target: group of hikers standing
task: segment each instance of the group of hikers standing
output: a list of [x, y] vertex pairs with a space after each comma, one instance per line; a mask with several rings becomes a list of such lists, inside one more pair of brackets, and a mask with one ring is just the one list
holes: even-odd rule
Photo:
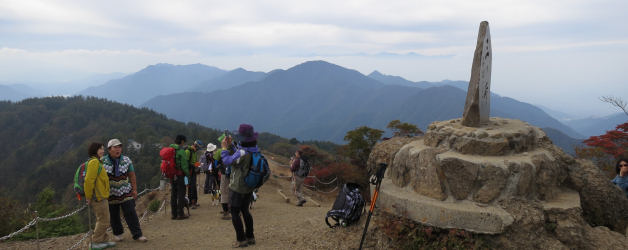
[[[133, 239], [142, 242], [146, 242], [147, 238], [142, 234], [138, 217], [135, 208], [135, 199], [137, 199], [137, 184], [135, 172], [131, 159], [129, 157], [122, 155], [122, 143], [117, 139], [110, 139], [107, 144], [107, 154], [105, 154], [105, 149], [102, 143], [91, 143], [88, 149], [88, 153], [90, 158], [86, 165], [84, 186], [85, 198], [87, 202], [92, 208], [96, 217], [96, 222], [92, 240], [91, 249], [102, 249], [115, 246], [117, 241], [123, 241], [123, 226], [121, 221], [120, 210], [131, 232]], [[106, 229], [111, 226], [113, 233], [113, 240], [116, 242], [109, 241]]]
[[191, 208], [198, 207], [196, 189], [196, 173], [203, 169], [206, 175], [205, 184], [203, 190], [205, 194], [211, 194], [220, 198], [222, 219], [231, 220], [236, 234], [236, 239], [232, 247], [245, 247], [256, 243], [254, 235], [253, 218], [249, 210], [249, 206], [253, 199], [253, 192], [256, 190], [245, 183], [245, 177], [249, 172], [252, 160], [252, 155], [260, 152], [257, 143], [258, 133], [254, 131], [253, 125], [241, 124], [238, 129], [239, 142], [235, 143], [232, 136], [224, 134], [219, 137], [220, 149], [211, 143], [208, 144], [204, 154], [200, 157], [200, 162], [196, 163], [197, 158], [195, 154], [202, 145], [200, 141], [196, 140], [191, 151], [189, 151], [191, 147], [185, 148], [184, 146], [186, 139], [184, 135], [178, 135], [171, 147], [175, 148], [175, 158], [176, 168], [180, 169], [171, 180], [171, 208], [173, 220], [181, 220], [189, 217], [184, 212], [185, 202], [184, 179], [190, 179], [188, 194]]
[[[171, 187], [171, 220], [183, 220], [189, 218], [189, 213], [185, 215], [184, 208], [199, 208], [196, 178], [198, 174], [204, 172], [206, 176], [202, 193], [211, 194], [215, 200], [220, 202], [222, 219], [231, 220], [236, 236], [233, 247], [244, 247], [255, 244], [253, 215], [249, 211], [251, 202], [255, 199], [254, 193], [258, 187], [251, 186], [247, 177], [252, 169], [253, 162], [259, 165], [261, 153], [257, 145], [258, 134], [250, 124], [241, 124], [238, 129], [239, 141], [234, 143], [232, 135], [224, 133], [218, 139], [221, 148], [211, 143], [207, 144], [204, 154], [199, 157], [196, 153], [203, 148], [202, 140], [195, 140], [190, 146], [186, 146], [187, 137], [183, 135], [177, 135], [173, 144], [168, 146], [174, 150], [174, 174], [169, 176]], [[90, 249], [100, 249], [115, 246], [115, 242], [109, 241], [106, 230], [111, 224], [114, 241], [122, 241], [123, 228], [120, 219], [120, 209], [134, 240], [145, 242], [148, 240], [142, 234], [138, 217], [135, 211], [135, 199], [137, 199], [137, 182], [132, 162], [129, 157], [122, 155], [122, 143], [117, 139], [111, 139], [107, 145], [107, 155], [103, 143], [92, 143], [88, 150], [90, 159], [86, 166], [86, 172], [84, 185], [86, 200], [93, 209], [96, 216], [96, 223]], [[294, 192], [298, 199], [297, 206], [301, 206], [306, 202], [301, 191], [303, 183], [309, 169], [309, 164], [301, 151], [297, 151], [290, 164], [293, 177]], [[303, 169], [307, 169], [304, 175]], [[267, 164], [261, 155], [262, 160]]]

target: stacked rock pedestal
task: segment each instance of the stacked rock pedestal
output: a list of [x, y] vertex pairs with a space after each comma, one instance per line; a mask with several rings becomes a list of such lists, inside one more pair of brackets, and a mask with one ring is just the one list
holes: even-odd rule
[[542, 130], [518, 120], [491, 118], [489, 124], [481, 127], [467, 127], [462, 125], [460, 119], [432, 123], [424, 136], [404, 145], [395, 154], [382, 185], [380, 204], [395, 213], [404, 214], [419, 222], [444, 228], [460, 228], [476, 232], [493, 234], [503, 232], [514, 220], [511, 214], [502, 209], [496, 202], [516, 198], [544, 201], [551, 205], [553, 200], [569, 197], [567, 206], [580, 206], [577, 192], [560, 187], [567, 175], [564, 169], [560, 167], [559, 160], [567, 156], [561, 151], [555, 148]]

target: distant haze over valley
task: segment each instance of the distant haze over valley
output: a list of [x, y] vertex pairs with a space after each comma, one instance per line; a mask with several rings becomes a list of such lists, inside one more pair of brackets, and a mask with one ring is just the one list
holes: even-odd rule
[[[460, 118], [466, 94], [467, 82], [447, 80], [438, 82], [411, 81], [399, 76], [388, 75], [377, 70], [365, 75], [357, 71], [323, 61], [309, 61], [287, 69], [279, 69], [268, 72], [249, 71], [243, 68], [227, 70], [201, 64], [183, 65], [162, 64], [151, 65], [137, 72], [125, 75], [121, 73], [105, 74], [69, 83], [62, 88], [41, 87], [46, 85], [13, 84], [1, 85], [2, 91], [1, 99], [15, 101], [30, 97], [61, 95], [61, 91], [71, 91], [75, 94], [100, 97], [127, 104], [149, 107], [174, 119], [186, 122], [196, 122], [206, 126], [220, 129], [233, 128], [242, 122], [249, 122], [257, 125], [261, 131], [266, 131], [289, 137], [311, 140], [328, 140], [342, 144], [345, 132], [363, 124], [383, 130], [389, 121], [396, 119], [416, 124], [423, 130], [433, 121]], [[543, 106], [535, 106], [493, 93], [491, 116], [521, 119], [539, 127], [553, 128], [552, 135], [559, 133], [574, 139], [597, 135], [613, 128], [625, 118], [620, 114], [598, 118], [574, 119], [575, 116]]]

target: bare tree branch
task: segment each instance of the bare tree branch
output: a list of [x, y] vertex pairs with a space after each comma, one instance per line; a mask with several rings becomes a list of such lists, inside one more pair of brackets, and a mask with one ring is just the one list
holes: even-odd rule
[[599, 98], [602, 101], [611, 104], [611, 105], [620, 109], [627, 115], [628, 115], [628, 111], [626, 107], [627, 105], [627, 103], [625, 101], [618, 97], [608, 96], [603, 96]]

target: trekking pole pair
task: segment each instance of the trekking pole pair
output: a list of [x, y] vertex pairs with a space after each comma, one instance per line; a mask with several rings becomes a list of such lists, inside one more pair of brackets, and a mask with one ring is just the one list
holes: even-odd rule
[[367, 231], [373, 212], [378, 196], [381, 185], [382, 180], [387, 167], [387, 163], [379, 163], [379, 168], [376, 173], [376, 174], [371, 177], [370, 182], [372, 184], [376, 185], [376, 187], [373, 195], [372, 198], [366, 223], [361, 240], [359, 248], [361, 250], [366, 236]]

